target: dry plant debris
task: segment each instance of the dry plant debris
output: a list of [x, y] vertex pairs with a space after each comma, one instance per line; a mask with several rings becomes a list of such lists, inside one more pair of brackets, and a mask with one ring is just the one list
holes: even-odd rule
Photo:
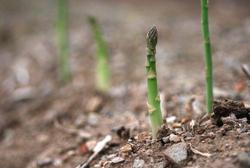
[[218, 126], [222, 126], [223, 124], [222, 117], [227, 117], [231, 115], [232, 114], [234, 114], [237, 119], [246, 118], [248, 123], [250, 123], [250, 108], [246, 107], [245, 106], [243, 102], [233, 101], [234, 100], [223, 99], [225, 100], [215, 101], [214, 104], [214, 108], [213, 106], [214, 114], [212, 115], [212, 119], [214, 123]]

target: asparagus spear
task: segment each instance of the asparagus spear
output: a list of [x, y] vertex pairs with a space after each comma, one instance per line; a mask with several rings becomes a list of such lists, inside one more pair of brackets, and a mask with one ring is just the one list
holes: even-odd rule
[[212, 113], [213, 103], [213, 67], [212, 58], [211, 47], [209, 30], [208, 11], [208, 0], [201, 0], [201, 23], [204, 47], [205, 61], [206, 80], [206, 101], [207, 113], [210, 114]]
[[154, 27], [150, 29], [150, 30], [147, 34], [147, 39], [146, 37], [147, 45], [147, 59], [146, 63], [147, 81], [148, 101], [147, 106], [148, 104], [148, 109], [151, 125], [153, 138], [156, 138], [156, 135], [157, 131], [160, 127], [163, 122], [162, 117], [160, 106], [160, 100], [158, 90], [157, 81], [156, 66], [156, 62], [155, 57], [158, 35], [156, 27]]
[[69, 4], [68, 0], [58, 0], [58, 9], [57, 28], [58, 51], [59, 57], [58, 55], [59, 66], [59, 76], [61, 80], [65, 83], [66, 83], [70, 80], [71, 76], [70, 70], [69, 55], [69, 39], [68, 35], [69, 19]]
[[96, 85], [97, 89], [103, 92], [107, 92], [109, 88], [110, 76], [109, 68], [108, 63], [109, 56], [107, 48], [106, 43], [103, 38], [100, 26], [97, 22], [95, 18], [90, 16], [88, 19], [91, 27], [92, 32], [96, 42], [97, 54], [96, 76]]

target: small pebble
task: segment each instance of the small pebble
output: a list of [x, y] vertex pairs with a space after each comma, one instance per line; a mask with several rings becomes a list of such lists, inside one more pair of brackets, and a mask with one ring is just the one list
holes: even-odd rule
[[89, 125], [94, 126], [98, 125], [99, 121], [99, 116], [98, 115], [94, 113], [90, 113], [88, 117], [87, 121]]
[[238, 153], [237, 159], [240, 164], [242, 167], [243, 168], [249, 168], [250, 166], [250, 153], [243, 152], [239, 154]]
[[124, 158], [120, 157], [116, 157], [112, 159], [111, 162], [111, 163], [115, 164], [120, 163], [125, 161]]
[[169, 143], [170, 141], [169, 135], [168, 137], [163, 137], [162, 140], [164, 143]]
[[167, 117], [166, 120], [167, 123], [174, 123], [176, 119], [176, 116], [169, 116], [171, 117]]
[[53, 161], [53, 165], [56, 166], [62, 166], [63, 162], [61, 159], [56, 159]]
[[45, 167], [50, 165], [53, 164], [53, 159], [51, 158], [44, 158], [46, 159], [38, 160], [37, 163], [37, 167]]
[[134, 160], [132, 168], [144, 168], [145, 162], [144, 160], [143, 160], [138, 157], [136, 158], [134, 159], [136, 160]]
[[123, 153], [127, 153], [132, 151], [132, 146], [129, 144], [128, 144], [124, 145], [124, 146], [120, 148], [120, 151]]
[[107, 159], [112, 159], [116, 157], [116, 154], [111, 154], [107, 156], [106, 155]]
[[182, 139], [178, 136], [174, 134], [170, 134], [169, 139], [171, 142], [180, 142], [181, 140]]
[[187, 144], [182, 142], [183, 143], [178, 143], [171, 146], [164, 151], [164, 154], [170, 158], [177, 163], [178, 163], [178, 164], [183, 162], [187, 160], [188, 155], [187, 148]]

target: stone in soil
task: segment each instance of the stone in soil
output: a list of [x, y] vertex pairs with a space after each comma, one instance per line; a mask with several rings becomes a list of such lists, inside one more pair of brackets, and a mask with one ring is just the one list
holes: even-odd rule
[[242, 168], [249, 168], [250, 166], [250, 153], [243, 152], [241, 153], [237, 156], [237, 159]]
[[124, 158], [120, 157], [116, 157], [112, 159], [111, 162], [111, 163], [115, 164], [120, 163], [125, 161]]
[[141, 159], [138, 157], [136, 158], [134, 159], [136, 160], [134, 160], [132, 168], [143, 168], [145, 164], [145, 161]]
[[181, 164], [186, 161], [188, 156], [187, 145], [186, 143], [180, 142], [182, 143], [178, 143], [171, 146], [164, 151], [164, 154], [178, 164]]
[[120, 151], [123, 153], [128, 153], [132, 151], [132, 146], [129, 144], [127, 144], [123, 146], [120, 148]]
[[90, 113], [87, 120], [88, 124], [92, 126], [97, 126], [99, 121], [99, 116], [98, 115], [94, 113]]
[[169, 139], [171, 142], [180, 142], [181, 140], [181, 139], [178, 135], [172, 134], [170, 134]]

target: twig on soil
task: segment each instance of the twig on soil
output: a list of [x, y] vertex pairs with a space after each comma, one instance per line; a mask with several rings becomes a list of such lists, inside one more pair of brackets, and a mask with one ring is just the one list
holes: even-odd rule
[[111, 141], [112, 140], [112, 136], [111, 135], [107, 135], [104, 139], [97, 143], [94, 149], [93, 150], [94, 153], [90, 156], [86, 162], [81, 164], [76, 167], [77, 168], [86, 168], [99, 153], [103, 150], [107, 143]]
[[242, 70], [248, 79], [249, 81], [250, 79], [250, 71], [249, 67], [245, 64], [244, 64], [241, 66]]
[[189, 145], [191, 151], [195, 154], [196, 154], [206, 157], [210, 157], [213, 155], [209, 153], [204, 153], [197, 150], [198, 149], [193, 148], [191, 144], [189, 142], [188, 146]]

